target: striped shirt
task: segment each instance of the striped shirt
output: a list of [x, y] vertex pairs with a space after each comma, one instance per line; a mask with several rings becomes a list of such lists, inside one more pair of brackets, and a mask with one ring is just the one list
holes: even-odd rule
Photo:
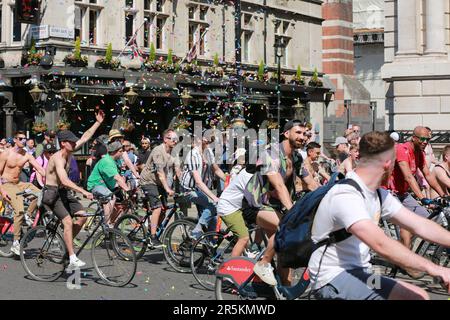
[[191, 190], [196, 186], [194, 178], [192, 174], [194, 170], [198, 172], [201, 177], [202, 175], [202, 170], [203, 162], [201, 152], [196, 146], [195, 148], [191, 149], [184, 160], [184, 164], [182, 176], [181, 181], [181, 186], [186, 189]]

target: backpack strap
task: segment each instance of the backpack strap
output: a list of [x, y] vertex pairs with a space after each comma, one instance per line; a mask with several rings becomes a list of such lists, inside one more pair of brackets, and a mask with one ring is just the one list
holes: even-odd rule
[[[328, 244], [337, 243], [343, 241], [352, 236], [352, 234], [348, 232], [347, 232], [345, 228], [341, 228], [343, 229], [340, 229], [330, 233], [328, 238], [321, 241], [316, 244], [316, 248]], [[360, 192], [363, 198], [365, 199], [362, 188], [359, 185], [355, 180], [351, 179], [344, 179], [339, 181], [338, 180], [337, 184], [342, 184], [349, 185], [353, 187]], [[378, 188], [377, 191], [380, 201], [380, 205], [381, 203], [381, 193], [380, 195]]]

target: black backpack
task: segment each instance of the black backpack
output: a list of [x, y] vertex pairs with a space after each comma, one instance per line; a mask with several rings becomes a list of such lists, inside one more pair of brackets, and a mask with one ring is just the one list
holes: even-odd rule
[[[337, 184], [345, 184], [350, 185], [359, 191], [365, 199], [363, 191], [356, 181], [349, 179], [344, 179], [343, 175], [339, 173], [334, 173], [327, 184], [307, 194], [294, 204], [294, 205], [283, 218], [280, 222], [278, 229], [275, 236], [275, 249], [278, 254], [278, 263], [285, 268], [292, 268], [307, 267], [311, 256], [314, 251], [323, 245], [340, 242], [350, 237], [352, 234], [347, 232], [344, 228], [331, 233], [328, 238], [318, 243], [314, 243], [311, 238], [312, 234], [312, 226], [318, 208], [322, 199], [333, 186]], [[381, 195], [379, 190], [377, 191], [381, 204]], [[337, 177], [340, 180], [336, 181]]]

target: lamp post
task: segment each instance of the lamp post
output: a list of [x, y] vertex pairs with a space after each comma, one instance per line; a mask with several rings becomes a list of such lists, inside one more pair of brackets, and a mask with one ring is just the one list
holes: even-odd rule
[[61, 89], [60, 92], [61, 97], [65, 100], [63, 101], [70, 101], [76, 94], [76, 92], [72, 89], [69, 86], [69, 84], [67, 80], [66, 80], [65, 84], [65, 88]]
[[375, 131], [376, 123], [377, 104], [377, 102], [376, 101], [372, 101], [371, 103], [370, 101], [370, 108], [372, 112], [372, 131]]
[[138, 97], [138, 93], [136, 93], [133, 89], [133, 87], [130, 87], [130, 90], [126, 93], [124, 95], [130, 105], [133, 105], [136, 101]]
[[185, 88], [182, 93], [180, 97], [181, 97], [183, 106], [186, 107], [188, 107], [190, 102], [193, 97], [190, 94], [189, 90]]
[[44, 92], [44, 90], [40, 89], [37, 83], [36, 82], [33, 88], [34, 89], [29, 90], [29, 92], [32, 98], [34, 103], [37, 104], [41, 99]]
[[280, 129], [280, 119], [281, 99], [281, 59], [283, 56], [283, 49], [287, 46], [283, 37], [276, 37], [275, 40], [274, 47], [277, 60], [277, 116], [278, 126]]
[[351, 100], [347, 99], [345, 99], [344, 102], [344, 108], [346, 109], [347, 113], [347, 124], [346, 129], [348, 129], [350, 124], [350, 114]]

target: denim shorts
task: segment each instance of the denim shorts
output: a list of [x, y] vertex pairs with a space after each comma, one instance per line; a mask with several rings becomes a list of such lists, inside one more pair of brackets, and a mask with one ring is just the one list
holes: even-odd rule
[[358, 268], [360, 269], [347, 270], [342, 272], [328, 284], [314, 292], [315, 299], [332, 300], [387, 300], [397, 282], [393, 279], [369, 272], [370, 270]]

